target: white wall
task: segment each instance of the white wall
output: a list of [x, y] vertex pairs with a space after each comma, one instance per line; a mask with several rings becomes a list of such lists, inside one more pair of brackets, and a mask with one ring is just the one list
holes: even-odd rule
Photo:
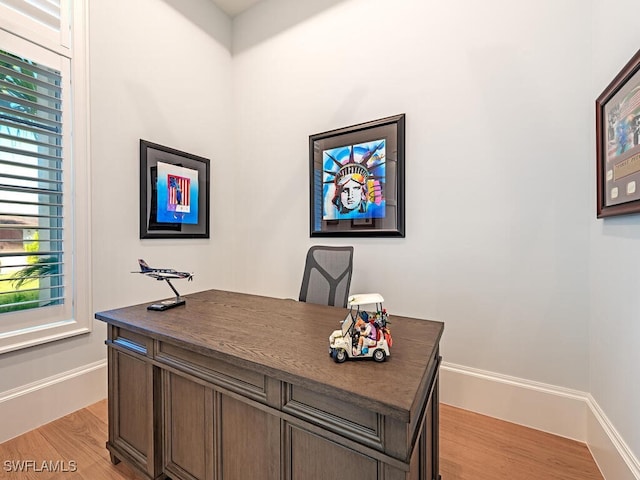
[[[637, 410], [640, 403], [640, 307], [639, 299], [640, 283], [640, 217], [635, 215], [597, 220], [593, 211], [590, 226], [590, 242], [589, 263], [591, 268], [590, 281], [590, 391], [607, 416], [611, 423], [637, 457], [640, 453], [640, 415]], [[637, 27], [637, 2], [633, 0], [594, 0], [593, 45], [593, 79], [590, 96], [594, 101], [636, 52], [640, 44], [640, 32]], [[589, 203], [596, 206], [595, 187]], [[595, 185], [595, 170], [588, 181]], [[589, 159], [595, 166], [595, 149]], [[595, 138], [592, 134], [590, 145], [595, 145]], [[640, 475], [640, 466], [636, 461], [637, 474]], [[595, 122], [593, 112], [589, 121]]]
[[[215, 287], [230, 288], [232, 259], [229, 254], [233, 240], [232, 166], [231, 119], [231, 20], [207, 0], [192, 0], [187, 3], [180, 0], [109, 0], [89, 3], [90, 49], [92, 208], [93, 312], [173, 296], [168, 286], [130, 273], [138, 268], [137, 258], [145, 258], [150, 264], [194, 271], [194, 281], [177, 285], [182, 294]], [[0, 417], [6, 420], [0, 428], [0, 442], [106, 396], [105, 344], [106, 327], [95, 320], [90, 334], [3, 355], [0, 361]], [[211, 240], [142, 240], [138, 239], [139, 145], [141, 138], [211, 159], [212, 189]]]
[[[326, 8], [274, 32], [265, 18], [280, 22], [281, 12], [296, 8], [298, 1], [268, 0], [233, 21], [235, 100], [236, 188], [259, 195], [244, 195], [238, 201], [236, 267], [242, 289], [278, 296], [297, 296], [305, 251], [311, 243], [354, 244], [355, 270], [351, 291], [381, 291], [392, 313], [444, 321], [443, 355], [447, 362], [584, 391], [588, 390], [588, 246], [586, 241], [591, 213], [591, 95], [585, 79], [590, 76], [590, 13], [580, 0], [441, 2], [418, 0], [352, 0], [321, 2]], [[407, 234], [405, 239], [310, 239], [308, 233], [308, 135], [403, 112], [407, 114], [406, 159]]]
[[[231, 126], [231, 87], [230, 20], [207, 0], [195, 0], [187, 3], [176, 0], [117, 0], [91, 3], [91, 49], [93, 204], [93, 243], [94, 311], [173, 296], [168, 286], [129, 272], [138, 269], [137, 258], [145, 258], [149, 264], [196, 272], [193, 281], [176, 285], [181, 294], [217, 287], [229, 287], [232, 260], [229, 254], [233, 241], [232, 162]], [[139, 239], [139, 142], [140, 138], [211, 159], [211, 239], [176, 240]]]

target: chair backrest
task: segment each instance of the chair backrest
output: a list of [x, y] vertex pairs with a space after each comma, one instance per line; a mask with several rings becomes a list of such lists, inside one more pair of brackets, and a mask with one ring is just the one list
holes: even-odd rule
[[346, 307], [348, 298], [353, 264], [353, 247], [312, 246], [307, 253], [304, 273], [299, 297], [299, 301], [318, 304]]

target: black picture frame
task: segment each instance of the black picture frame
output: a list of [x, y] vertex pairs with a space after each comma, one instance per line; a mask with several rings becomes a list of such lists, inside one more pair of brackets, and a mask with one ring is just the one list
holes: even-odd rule
[[405, 237], [405, 193], [404, 189], [405, 175], [405, 113], [309, 136], [310, 237], [386, 237]]
[[210, 234], [209, 212], [210, 198], [210, 160], [205, 158], [140, 139], [140, 239], [163, 238], [209, 238]]
[[596, 100], [596, 146], [597, 218], [636, 213], [640, 212], [640, 49], [624, 67]]

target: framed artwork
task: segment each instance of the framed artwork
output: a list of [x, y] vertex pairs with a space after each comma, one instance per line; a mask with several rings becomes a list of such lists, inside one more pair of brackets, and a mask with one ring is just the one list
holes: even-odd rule
[[404, 171], [405, 115], [401, 114], [309, 136], [310, 178], [310, 237], [387, 236], [405, 237], [404, 190]]
[[610, 216], [628, 214], [640, 212], [640, 52], [639, 50], [596, 100], [597, 196], [597, 218]]
[[140, 238], [209, 238], [210, 167], [210, 159], [204, 158], [140, 139]]

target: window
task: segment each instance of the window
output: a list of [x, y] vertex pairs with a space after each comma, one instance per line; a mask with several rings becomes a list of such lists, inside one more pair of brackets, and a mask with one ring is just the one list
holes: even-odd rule
[[83, 12], [85, 0], [0, 0], [0, 151], [0, 353], [89, 331], [91, 324], [90, 305], [88, 211], [88, 146], [86, 122], [76, 122], [77, 118], [86, 118], [86, 72]]
[[0, 313], [30, 308], [42, 307], [64, 303], [64, 224], [63, 207], [65, 199], [64, 188], [62, 146], [63, 140], [62, 117], [61, 72], [0, 50]]

